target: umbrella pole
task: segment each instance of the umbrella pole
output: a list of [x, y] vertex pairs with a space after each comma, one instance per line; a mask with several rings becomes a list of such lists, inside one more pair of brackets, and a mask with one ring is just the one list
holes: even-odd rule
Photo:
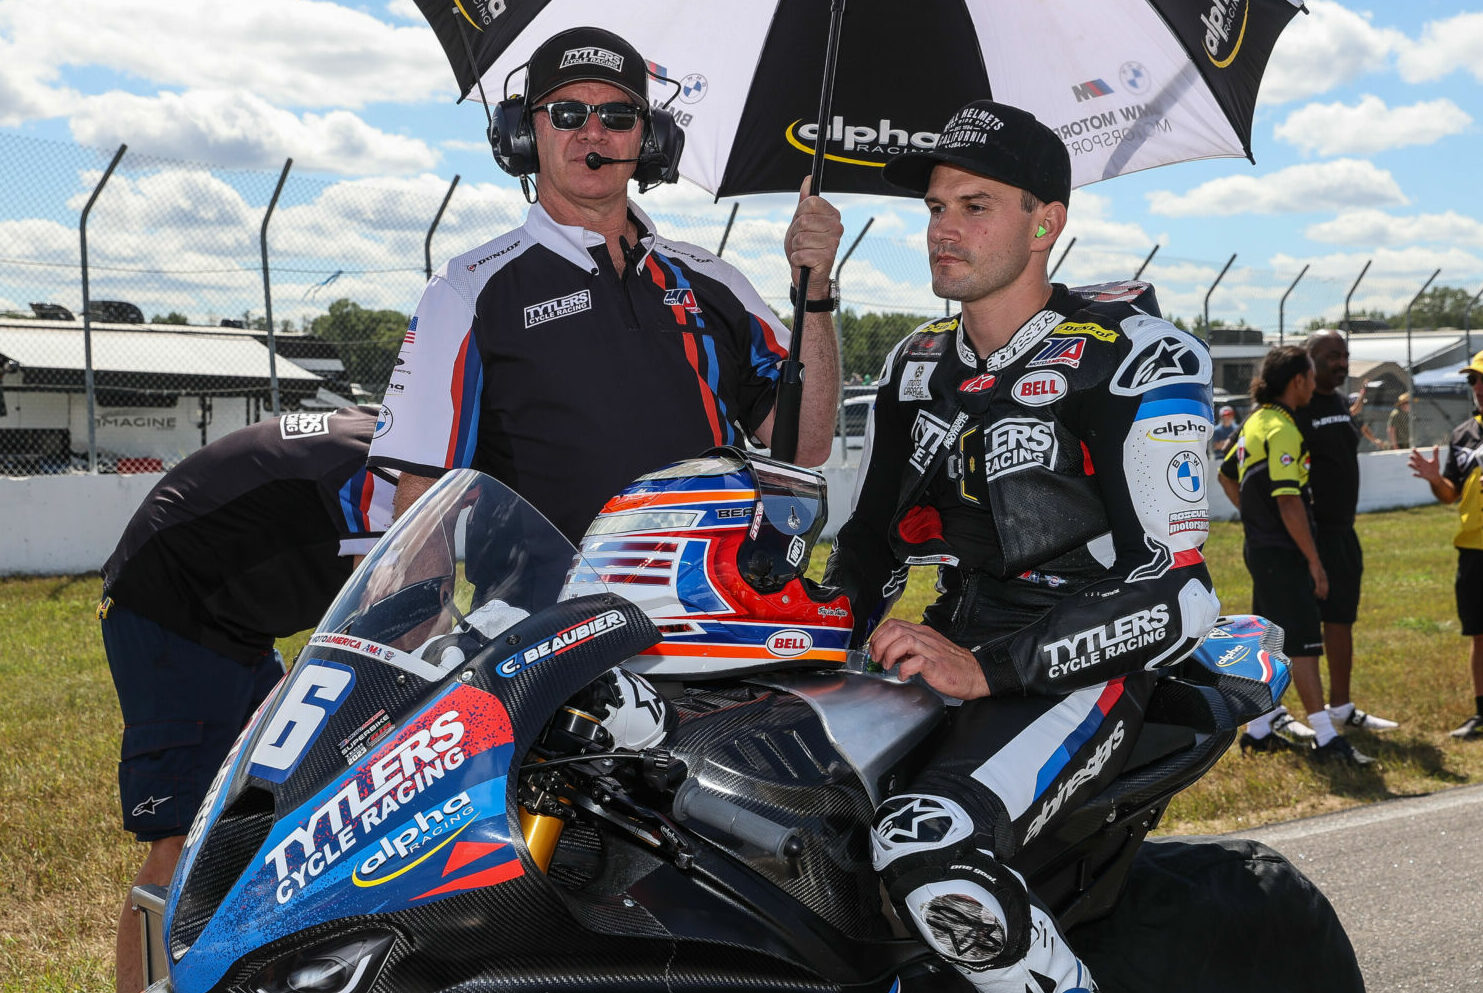
[[[786, 462], [793, 462], [796, 457], [804, 368], [798, 357], [802, 354], [809, 270], [801, 267], [798, 275], [791, 343], [788, 356], [782, 364], [774, 410], [774, 420], [771, 439], [771, 453], [773, 457]], [[818, 115], [818, 135], [814, 152], [810, 189], [811, 195], [823, 195], [823, 175], [829, 123], [832, 112], [832, 97], [846, 0], [831, 0], [830, 21]]]

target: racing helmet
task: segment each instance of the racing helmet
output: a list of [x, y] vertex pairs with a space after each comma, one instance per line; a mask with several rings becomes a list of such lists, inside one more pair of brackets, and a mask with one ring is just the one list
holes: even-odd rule
[[834, 666], [843, 665], [853, 623], [847, 599], [841, 591], [823, 588], [804, 576], [812, 548], [827, 518], [826, 485], [821, 473], [723, 446], [641, 476], [608, 502], [585, 534], [563, 597], [607, 590], [626, 597], [644, 610], [665, 638], [624, 667], [653, 676], [703, 678], [799, 664]]

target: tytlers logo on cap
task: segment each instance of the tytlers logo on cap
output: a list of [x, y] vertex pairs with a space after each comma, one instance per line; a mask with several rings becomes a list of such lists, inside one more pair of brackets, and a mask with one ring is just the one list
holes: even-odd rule
[[576, 65], [598, 65], [621, 73], [624, 61], [623, 57], [613, 52], [594, 46], [565, 50], [557, 69], [564, 69]]

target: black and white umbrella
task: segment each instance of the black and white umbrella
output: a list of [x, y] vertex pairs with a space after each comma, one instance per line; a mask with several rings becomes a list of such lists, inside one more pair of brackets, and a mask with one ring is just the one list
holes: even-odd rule
[[[506, 96], [505, 81], [544, 39], [566, 28], [590, 23], [623, 35], [651, 64], [651, 100], [669, 103], [687, 138], [680, 173], [717, 196], [796, 190], [822, 139], [828, 174], [820, 188], [835, 192], [898, 193], [881, 179], [883, 164], [906, 149], [930, 147], [952, 111], [971, 100], [987, 97], [1027, 109], [1062, 136], [1072, 156], [1074, 186], [1175, 162], [1223, 156], [1251, 156], [1250, 131], [1259, 83], [1273, 45], [1301, 4], [1298, 0], [847, 0], [416, 0], [439, 36], [464, 96], [475, 94], [478, 77], [491, 101]], [[835, 76], [826, 92], [826, 52], [833, 16], [841, 13]], [[513, 73], [511, 90], [523, 88], [523, 72]], [[827, 122], [819, 123], [819, 110], [832, 100]]]

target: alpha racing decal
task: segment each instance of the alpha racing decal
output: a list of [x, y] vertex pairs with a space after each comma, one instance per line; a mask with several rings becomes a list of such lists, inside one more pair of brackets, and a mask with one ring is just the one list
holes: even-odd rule
[[1028, 418], [1005, 418], [994, 423], [987, 438], [984, 456], [984, 478], [990, 480], [1025, 469], [1038, 468], [1050, 469], [1055, 465], [1059, 445], [1053, 427], [1049, 422]]
[[1109, 624], [1093, 627], [1045, 645], [1041, 650], [1049, 662], [1048, 676], [1052, 679], [1059, 679], [1135, 649], [1157, 644], [1168, 636], [1169, 610], [1167, 604], [1158, 604], [1117, 619]]
[[1149, 440], [1157, 442], [1192, 444], [1200, 443], [1212, 427], [1209, 421], [1185, 414], [1182, 418], [1166, 418], [1145, 433]]
[[576, 293], [528, 306], [524, 310], [524, 327], [528, 329], [549, 321], [562, 318], [592, 309], [590, 290], [583, 290]]
[[583, 621], [535, 645], [521, 653], [510, 656], [495, 668], [501, 676], [508, 678], [513, 677], [528, 667], [545, 659], [559, 655], [578, 646], [626, 625], [626, 618], [618, 610], [612, 610]]
[[[395, 834], [382, 837], [374, 853], [360, 862], [352, 874], [352, 882], [359, 887], [372, 887], [391, 881], [429, 857], [472, 822], [477, 813], [467, 792], [460, 792], [437, 806], [415, 813], [411, 822]], [[378, 877], [377, 872], [390, 862], [394, 868]], [[441, 840], [431, 851], [421, 852], [429, 843]], [[417, 856], [416, 860], [404, 865], [411, 856]]]
[[1027, 828], [1026, 842], [1036, 837], [1070, 797], [1082, 786], [1091, 781], [1099, 774], [1125, 737], [1124, 722], [1119, 720], [1109, 737], [1100, 743], [1085, 765], [1060, 783], [1054, 796], [1045, 801], [1039, 812]]

